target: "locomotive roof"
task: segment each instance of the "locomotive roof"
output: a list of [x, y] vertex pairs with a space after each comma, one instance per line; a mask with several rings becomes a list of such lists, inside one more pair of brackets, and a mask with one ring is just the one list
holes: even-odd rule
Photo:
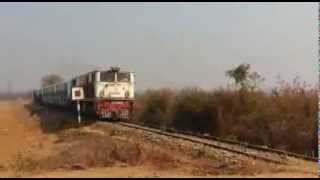
[[[75, 79], [86, 75], [91, 73], [98, 72], [110, 72], [114, 71], [112, 69], [106, 70], [100, 70], [96, 69], [92, 71], [90, 71], [81, 75], [76, 76], [68, 80], [66, 80], [62, 82], [54, 84], [44, 87], [43, 87], [38, 90], [50, 88], [56, 86], [69, 83], [71, 81]], [[119, 72], [124, 73], [133, 73], [129, 71], [124, 71], [119, 69]]]

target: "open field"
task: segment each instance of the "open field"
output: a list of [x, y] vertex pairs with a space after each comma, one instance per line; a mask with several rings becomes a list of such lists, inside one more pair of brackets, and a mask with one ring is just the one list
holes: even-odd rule
[[176, 141], [146, 134], [142, 132], [120, 127], [111, 123], [98, 123], [90, 122], [78, 128], [72, 117], [57, 111], [44, 111], [32, 113], [26, 101], [19, 101], [4, 101], [0, 103], [0, 140], [1, 144], [0, 155], [0, 177], [7, 177], [317, 177], [317, 163], [310, 162], [302, 160], [281, 165], [266, 162], [230, 153], [226, 153], [218, 150], [214, 151], [205, 149], [195, 149], [190, 146], [181, 144]]

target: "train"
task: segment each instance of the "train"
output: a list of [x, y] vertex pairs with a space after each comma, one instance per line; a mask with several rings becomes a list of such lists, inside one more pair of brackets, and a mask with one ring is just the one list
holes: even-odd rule
[[[95, 70], [73, 78], [70, 80], [40, 88], [33, 91], [33, 102], [49, 106], [54, 106], [66, 109], [76, 109], [78, 102], [80, 105], [80, 109], [81, 113], [94, 115], [101, 119], [128, 120], [132, 118], [133, 107], [135, 99], [135, 75], [133, 72], [123, 71], [118, 67], [111, 67], [107, 70]], [[81, 87], [83, 91], [83, 98], [77, 102], [73, 100], [73, 88], [77, 87]]]

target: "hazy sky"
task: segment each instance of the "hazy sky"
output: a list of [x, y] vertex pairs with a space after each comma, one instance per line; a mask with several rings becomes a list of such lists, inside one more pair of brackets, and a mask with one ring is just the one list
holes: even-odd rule
[[318, 3], [166, 3], [104, 3], [0, 3], [0, 90], [6, 90], [9, 80], [15, 90], [31, 89], [39, 86], [41, 76], [52, 73], [56, 73], [66, 78], [89, 71], [97, 67], [108, 67], [112, 65], [118, 65], [124, 69], [136, 72], [136, 89], [167, 87], [181, 88], [187, 86], [198, 86], [207, 89], [225, 85], [230, 82], [225, 75], [225, 71], [243, 62], [250, 63], [254, 69], [266, 78], [265, 86], [273, 86], [278, 75], [287, 80], [292, 80], [296, 75], [314, 86], [318, 81], [318, 66], [317, 62], [318, 44]]

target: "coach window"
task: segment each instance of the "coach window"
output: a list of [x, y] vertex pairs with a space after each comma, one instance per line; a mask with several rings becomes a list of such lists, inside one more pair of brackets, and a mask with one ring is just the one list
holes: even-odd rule
[[73, 79], [72, 82], [72, 86], [76, 86], [76, 79]]

